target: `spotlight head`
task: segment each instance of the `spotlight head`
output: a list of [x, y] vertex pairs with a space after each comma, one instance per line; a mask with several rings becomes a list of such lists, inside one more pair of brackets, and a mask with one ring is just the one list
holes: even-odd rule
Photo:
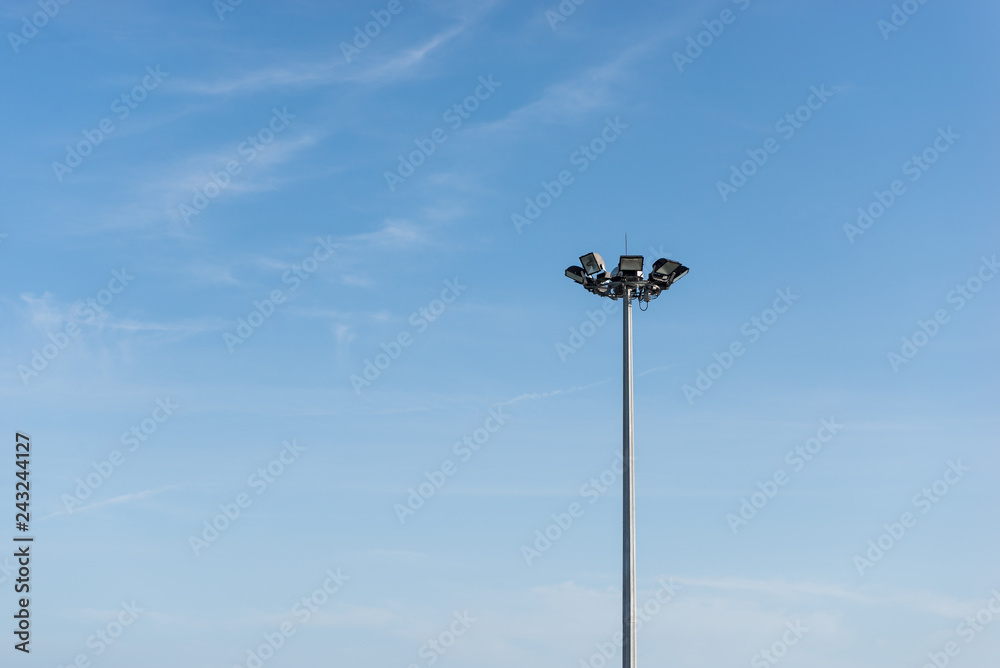
[[600, 273], [606, 271], [604, 260], [598, 253], [590, 253], [580, 257], [583, 270], [588, 276]]
[[642, 277], [642, 273], [644, 260], [643, 256], [639, 255], [622, 255], [620, 259], [618, 267], [619, 271], [619, 275], [633, 277]]
[[678, 262], [662, 258], [654, 262], [650, 278], [659, 283], [663, 284], [667, 287], [674, 282], [678, 280], [688, 273], [689, 269]]
[[583, 268], [576, 266], [572, 266], [566, 269], [565, 274], [568, 277], [581, 284], [585, 284], [588, 280]]
[[680, 263], [664, 258], [660, 258], [653, 263], [652, 270], [652, 274], [657, 274], [663, 276], [668, 276], [676, 269], [681, 266]]

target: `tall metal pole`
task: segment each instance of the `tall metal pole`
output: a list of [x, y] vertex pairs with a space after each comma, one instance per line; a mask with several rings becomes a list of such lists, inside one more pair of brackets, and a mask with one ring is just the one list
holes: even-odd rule
[[664, 258], [654, 261], [650, 276], [643, 278], [643, 256], [622, 255], [617, 268], [608, 274], [603, 259], [595, 252], [580, 257], [582, 266], [570, 266], [564, 274], [593, 294], [614, 299], [622, 298], [624, 302], [623, 319], [623, 561], [622, 622], [623, 668], [637, 668], [636, 641], [637, 627], [635, 520], [633, 393], [632, 298], [648, 303], [689, 272], [689, 268], [677, 262]]
[[623, 457], [624, 461], [623, 490], [623, 668], [636, 668], [636, 610], [635, 547], [634, 537], [635, 533], [633, 455], [633, 376], [632, 343], [632, 289], [626, 284], [624, 295], [623, 336]]

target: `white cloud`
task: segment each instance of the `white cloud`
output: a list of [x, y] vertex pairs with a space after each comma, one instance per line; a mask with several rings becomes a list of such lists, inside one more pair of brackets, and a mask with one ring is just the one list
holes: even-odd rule
[[560, 389], [542, 393], [536, 392], [522, 394], [498, 405], [504, 406], [516, 403], [525, 400], [536, 400], [585, 390], [610, 382], [610, 378], [609, 378], [582, 386], [576, 386], [564, 389]]
[[76, 508], [71, 512], [64, 510], [55, 512], [40, 518], [42, 520], [61, 515], [75, 514], [100, 508], [122, 504], [140, 500], [154, 496], [166, 491], [180, 488], [181, 484], [168, 486], [132, 493], [122, 495]]
[[422, 64], [430, 54], [444, 46], [468, 27], [468, 23], [464, 22], [440, 32], [417, 44], [387, 56], [380, 56], [375, 46], [370, 46], [349, 64], [337, 48], [335, 54], [319, 60], [295, 63], [279, 66], [269, 66], [233, 75], [227, 78], [208, 80], [180, 79], [175, 80], [170, 90], [180, 93], [207, 96], [226, 96], [245, 95], [278, 88], [305, 89], [345, 83], [359, 83], [379, 85], [393, 82], [404, 76], [412, 76], [414, 70]]

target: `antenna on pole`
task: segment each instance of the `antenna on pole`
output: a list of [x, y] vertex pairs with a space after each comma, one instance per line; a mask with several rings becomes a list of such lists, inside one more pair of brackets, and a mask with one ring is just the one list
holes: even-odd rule
[[629, 254], [628, 253], [627, 248], [627, 233], [625, 233], [625, 255]]

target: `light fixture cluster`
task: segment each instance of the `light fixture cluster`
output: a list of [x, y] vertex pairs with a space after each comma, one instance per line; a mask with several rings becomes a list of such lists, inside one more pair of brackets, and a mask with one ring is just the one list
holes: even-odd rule
[[582, 266], [572, 266], [566, 269], [565, 275], [584, 286], [587, 290], [597, 295], [614, 299], [624, 298], [627, 289], [633, 298], [647, 302], [658, 297], [661, 292], [668, 289], [675, 282], [688, 273], [689, 269], [677, 262], [662, 258], [655, 261], [647, 279], [643, 274], [644, 258], [640, 255], [621, 255], [618, 265], [608, 274], [603, 258], [598, 253], [590, 253], [579, 258]]

